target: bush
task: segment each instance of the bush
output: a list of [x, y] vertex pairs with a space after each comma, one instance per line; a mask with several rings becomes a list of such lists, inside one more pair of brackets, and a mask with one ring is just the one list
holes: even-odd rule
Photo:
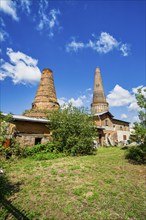
[[91, 138], [86, 137], [79, 139], [81, 138], [74, 137], [70, 137], [67, 139], [67, 143], [65, 148], [64, 151], [68, 154], [73, 156], [78, 155], [84, 155], [89, 154], [87, 155], [93, 154], [94, 150], [95, 150], [94, 145], [94, 143]]
[[11, 157], [11, 156], [15, 156], [21, 158], [23, 157], [34, 156], [40, 153], [42, 154], [51, 153], [51, 152], [55, 154], [59, 152], [57, 151], [56, 147], [56, 144], [54, 143], [49, 143], [45, 144], [39, 144], [32, 147], [21, 147], [20, 145], [16, 144], [11, 147], [6, 148], [4, 147], [0, 147], [0, 154], [1, 156], [6, 158], [7, 159]]
[[84, 108], [79, 109], [69, 105], [68, 107], [66, 106], [62, 109], [57, 110], [49, 112], [48, 117], [49, 122], [48, 125], [52, 132], [53, 141], [55, 144], [55, 150], [58, 152], [62, 152], [68, 155], [84, 155], [93, 154], [95, 150], [93, 141], [97, 136], [97, 130], [92, 118], [93, 117], [89, 117], [88, 113], [86, 112]]
[[143, 144], [139, 146], [135, 146], [129, 147], [128, 151], [126, 155], [126, 158], [138, 163], [146, 163], [146, 144]]
[[54, 143], [49, 143], [45, 144], [39, 144], [32, 147], [20, 147], [20, 154], [17, 156], [24, 157], [33, 156], [37, 154], [42, 153], [44, 154], [50, 152], [54, 152], [55, 148], [55, 147]]

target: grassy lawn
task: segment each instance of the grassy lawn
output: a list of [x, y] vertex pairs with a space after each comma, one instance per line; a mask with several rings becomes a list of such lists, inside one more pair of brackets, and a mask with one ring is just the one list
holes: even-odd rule
[[[3, 167], [5, 173], [8, 180], [3, 179], [4, 186], [2, 187], [4, 198], [1, 198], [3, 204], [0, 208], [0, 219], [20, 219], [63, 220], [65, 219], [70, 220], [87, 219], [94, 220], [107, 219], [111, 220], [116, 219], [121, 220], [131, 219], [142, 220], [146, 219], [145, 188], [145, 165], [135, 165], [128, 163], [128, 161], [124, 159], [124, 151], [119, 148], [100, 148], [95, 156], [71, 157], [58, 158], [53, 160], [45, 160], [39, 161], [29, 158], [3, 162], [0, 166]], [[9, 191], [11, 195], [7, 195]]]

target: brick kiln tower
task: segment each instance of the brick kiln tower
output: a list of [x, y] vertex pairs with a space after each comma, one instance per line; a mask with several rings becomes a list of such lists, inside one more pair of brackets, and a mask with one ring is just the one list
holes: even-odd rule
[[54, 83], [53, 75], [52, 70], [51, 70], [47, 68], [42, 71], [42, 74], [39, 86], [33, 103], [32, 104], [32, 109], [28, 110], [24, 113], [25, 116], [39, 118], [44, 118], [46, 117], [46, 113], [47, 111], [59, 109], [59, 104], [57, 101], [56, 93]]
[[98, 68], [96, 68], [94, 82], [94, 86], [93, 101], [91, 105], [91, 113], [94, 114], [108, 111], [108, 103], [106, 102], [106, 98], [104, 92], [103, 83], [102, 85], [102, 80], [100, 72], [100, 69]]

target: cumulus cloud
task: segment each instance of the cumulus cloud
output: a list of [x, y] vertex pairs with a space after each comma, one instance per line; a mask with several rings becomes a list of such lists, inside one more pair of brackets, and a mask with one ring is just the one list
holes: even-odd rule
[[85, 47], [84, 43], [80, 42], [76, 42], [74, 39], [73, 41], [66, 45], [66, 51], [68, 52], [72, 51], [76, 52], [80, 49], [84, 48]]
[[65, 97], [62, 97], [58, 99], [58, 101], [61, 106], [64, 105], [69, 105], [70, 103], [75, 107], [80, 107], [84, 106], [84, 99], [87, 97], [83, 96], [79, 96], [79, 97], [75, 99], [75, 98], [66, 99]]
[[105, 54], [118, 47], [119, 43], [114, 37], [109, 34], [105, 32], [102, 32], [99, 38], [100, 39], [95, 40], [97, 41], [91, 41], [91, 39], [87, 45], [87, 47], [88, 47], [98, 52], [99, 53], [105, 53]]
[[1, 1], [0, 2], [0, 10], [9, 15], [15, 20], [18, 21], [19, 19], [16, 12], [16, 4], [11, 0], [5, 0], [7, 1], [3, 0]]
[[140, 108], [137, 103], [136, 99], [134, 99], [133, 102], [132, 101], [128, 107], [128, 110], [131, 111], [135, 111], [136, 112], [140, 111]]
[[141, 89], [142, 94], [146, 99], [146, 90], [145, 92], [146, 88], [146, 87], [142, 85], [141, 85], [137, 87], [132, 89], [133, 93], [136, 94], [137, 94], [139, 89]]
[[45, 29], [46, 30], [49, 32], [49, 36], [52, 37], [54, 36], [54, 32], [57, 27], [60, 28], [58, 19], [58, 15], [60, 15], [60, 13], [59, 9], [52, 9], [48, 14], [48, 4], [49, 4], [47, 0], [40, 0], [39, 5], [39, 12], [38, 10], [39, 18], [39, 24], [37, 26], [37, 30], [41, 31]]
[[110, 106], [113, 107], [127, 106], [127, 107], [129, 111], [137, 112], [141, 109], [140, 108], [137, 104], [137, 99], [136, 101], [135, 95], [138, 91], [139, 87], [140, 88], [142, 89], [142, 93], [146, 98], [146, 93], [144, 91], [146, 88], [146, 87], [141, 86], [135, 87], [137, 88], [132, 88], [132, 91], [129, 91], [125, 89], [118, 85], [117, 84], [111, 92], [110, 90], [110, 92], [107, 96], [107, 100]]
[[137, 94], [139, 89], [141, 89], [141, 91], [145, 98], [146, 98], [146, 91], [145, 93], [146, 88], [146, 87], [145, 87], [141, 85], [142, 86], [135, 87], [137, 88], [132, 88], [132, 91], [134, 95], [134, 98], [133, 103], [132, 101], [128, 107], [129, 111], [133, 111], [137, 112], [140, 111], [140, 107], [138, 106], [137, 101], [135, 97], [135, 94]]
[[107, 100], [110, 106], [122, 106], [130, 104], [134, 99], [134, 98], [129, 91], [125, 89], [118, 85], [116, 85], [112, 91], [111, 90], [107, 97]]
[[92, 100], [92, 94], [91, 90], [86, 89], [84, 93], [83, 91], [83, 94], [81, 94], [77, 97], [76, 98], [72, 97], [73, 98], [68, 98], [68, 99], [64, 97], [59, 98], [58, 101], [61, 106], [66, 105], [67, 107], [70, 103], [75, 107], [84, 107], [82, 106], [89, 108], [90, 105]]
[[113, 36], [106, 32], [101, 32], [100, 36], [99, 37], [95, 37], [95, 35], [91, 35], [94, 37], [94, 40], [89, 39], [87, 44], [80, 41], [78, 43], [73, 37], [73, 39], [70, 43], [66, 44], [66, 51], [69, 52], [73, 51], [76, 52], [80, 49], [84, 49], [89, 48], [95, 51], [100, 54], [104, 54], [108, 53], [113, 50], [115, 49], [121, 51], [123, 56], [128, 56], [129, 54], [130, 48], [128, 44], [126, 43], [124, 43], [124, 44], [116, 40]]
[[38, 60], [35, 59], [23, 53], [18, 51], [18, 52], [13, 51], [13, 49], [9, 48], [7, 48], [7, 54], [10, 60], [10, 62], [5, 62], [3, 59], [2, 64], [0, 69], [1, 75], [0, 79], [3, 80], [7, 77], [13, 78], [12, 79], [13, 83], [16, 84], [20, 83], [23, 84], [33, 84], [39, 81], [41, 76], [41, 73], [38, 67], [37, 66]]

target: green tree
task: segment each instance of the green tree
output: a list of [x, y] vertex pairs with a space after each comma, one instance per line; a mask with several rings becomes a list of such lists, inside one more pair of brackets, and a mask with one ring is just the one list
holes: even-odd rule
[[93, 141], [96, 136], [97, 138], [97, 131], [91, 117], [90, 118], [84, 108], [79, 109], [70, 105], [61, 109], [53, 111], [48, 114], [49, 123], [48, 125], [51, 130], [52, 134], [53, 141], [56, 145], [56, 150], [60, 152], [64, 152], [70, 155], [81, 155], [92, 154], [95, 150]]
[[134, 125], [134, 132], [131, 136], [131, 140], [136, 141], [137, 143], [141, 142], [142, 143], [146, 143], [146, 98], [144, 93], [146, 93], [146, 89], [144, 88], [140, 88], [139, 90], [138, 88], [138, 93], [135, 95], [137, 100], [137, 103], [140, 108], [139, 115], [139, 120], [140, 120], [139, 122], [135, 122]]
[[131, 136], [131, 140], [136, 142], [141, 144], [137, 146], [133, 146], [129, 148], [127, 154], [126, 153], [126, 158], [131, 160], [135, 162], [142, 163], [146, 163], [146, 99], [145, 95], [146, 89], [144, 88], [140, 88], [142, 89], [139, 89], [137, 94], [136, 95], [137, 103], [140, 108], [139, 114], [139, 118], [140, 122], [138, 123], [139, 122], [134, 123], [134, 132]]
[[8, 134], [8, 130], [9, 124], [12, 120], [12, 116], [13, 115], [9, 114], [5, 116], [0, 112], [0, 145], [1, 147], [4, 140], [5, 140]]

